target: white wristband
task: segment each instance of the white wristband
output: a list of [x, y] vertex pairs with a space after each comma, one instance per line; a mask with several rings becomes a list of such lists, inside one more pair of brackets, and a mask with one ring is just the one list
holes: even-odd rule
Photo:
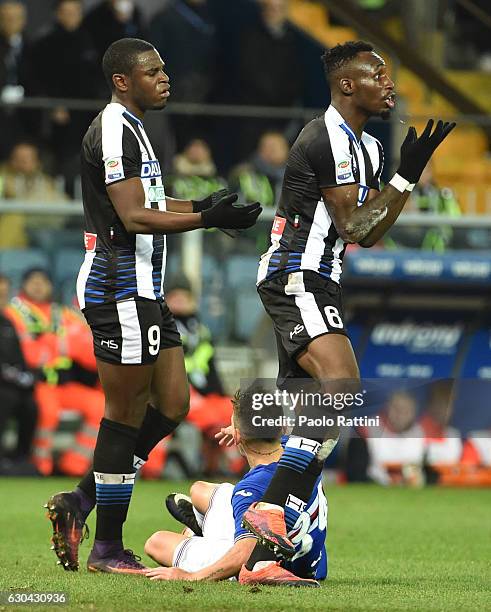
[[405, 191], [412, 191], [415, 185], [411, 183], [398, 174], [396, 173], [389, 182], [389, 184], [396, 188], [396, 189], [402, 193]]

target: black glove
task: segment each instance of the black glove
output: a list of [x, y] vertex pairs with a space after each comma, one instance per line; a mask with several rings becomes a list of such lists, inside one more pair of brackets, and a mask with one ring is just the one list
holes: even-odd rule
[[201, 212], [210, 208], [216, 204], [221, 198], [225, 196], [229, 193], [228, 189], [224, 188], [209, 195], [205, 198], [201, 200], [191, 200], [193, 208], [193, 213]]
[[415, 128], [411, 126], [401, 147], [400, 164], [397, 173], [412, 184], [417, 183], [425, 167], [435, 150], [454, 128], [456, 123], [444, 122], [439, 120], [432, 134], [431, 132], [433, 127], [434, 121], [430, 119], [420, 137], [418, 138]]
[[235, 206], [232, 204], [238, 200], [237, 194], [230, 194], [223, 197], [213, 206], [201, 212], [203, 227], [208, 228], [215, 227], [229, 229], [244, 229], [253, 226], [262, 211], [261, 205], [257, 202], [243, 206]]

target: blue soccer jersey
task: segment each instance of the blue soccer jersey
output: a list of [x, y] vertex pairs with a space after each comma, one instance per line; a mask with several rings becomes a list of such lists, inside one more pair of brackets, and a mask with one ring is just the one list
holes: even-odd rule
[[[327, 529], [327, 501], [322, 488], [321, 477], [319, 477], [314, 491], [305, 508], [294, 528], [289, 534], [291, 541], [295, 544], [298, 557], [294, 561], [284, 562], [283, 566], [301, 577], [313, 577], [320, 580], [327, 578], [327, 554], [325, 544]], [[251, 536], [250, 532], [241, 526], [243, 515], [252, 503], [260, 501], [269, 484], [277, 466], [277, 462], [266, 465], [259, 465], [249, 471], [235, 487], [232, 496], [232, 503], [235, 526], [235, 541]]]

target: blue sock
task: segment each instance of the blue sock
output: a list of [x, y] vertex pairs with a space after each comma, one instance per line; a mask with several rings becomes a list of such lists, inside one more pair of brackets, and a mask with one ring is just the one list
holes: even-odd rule
[[278, 466], [290, 469], [300, 473], [304, 472], [315, 456], [320, 446], [319, 442], [306, 438], [291, 436], [286, 443], [284, 451], [279, 461]]
[[96, 537], [97, 540], [119, 540], [122, 536], [122, 526], [125, 521], [132, 494], [135, 478], [135, 473], [123, 474], [113, 474], [94, 472], [94, 476], [96, 487], [97, 516]]
[[316, 460], [317, 451], [321, 446], [320, 442], [310, 439], [291, 435], [286, 443], [284, 451], [274, 475], [261, 501], [284, 506], [289, 494], [291, 494], [305, 502], [310, 498], [316, 480], [322, 469], [322, 463]]

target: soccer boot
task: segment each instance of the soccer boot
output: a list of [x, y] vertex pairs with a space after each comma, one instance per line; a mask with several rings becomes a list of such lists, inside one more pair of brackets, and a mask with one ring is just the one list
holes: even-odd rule
[[141, 558], [133, 553], [133, 551], [126, 549], [121, 549], [106, 557], [100, 557], [92, 550], [87, 561], [87, 569], [92, 572], [100, 572], [116, 574], [128, 574], [145, 575], [149, 568], [140, 563]]
[[88, 528], [85, 523], [85, 518], [81, 511], [77, 496], [71, 492], [63, 492], [53, 495], [44, 506], [47, 510], [47, 516], [51, 522], [53, 527], [52, 544], [52, 548], [59, 559], [58, 564], [62, 566], [66, 571], [78, 571], [79, 566], [78, 557], [78, 552], [79, 546], [82, 540], [89, 537], [89, 533]]
[[310, 588], [320, 588], [320, 583], [313, 579], [300, 578], [281, 566], [279, 562], [273, 562], [258, 570], [254, 571], [249, 571], [244, 564], [239, 572], [239, 583], [246, 585], [255, 585], [259, 584], [263, 585], [276, 586], [305, 587]]
[[280, 507], [273, 504], [267, 504], [258, 502], [251, 505], [248, 510], [244, 513], [242, 520], [242, 526], [250, 531], [258, 537], [259, 542], [267, 547], [279, 556], [286, 558], [291, 558], [295, 553], [295, 548], [291, 541], [287, 537], [286, 527], [284, 519], [284, 510]]
[[190, 498], [187, 496], [180, 493], [173, 493], [168, 495], [165, 501], [165, 504], [170, 514], [178, 521], [193, 531], [193, 533], [199, 536], [203, 535], [202, 530], [198, 523], [193, 510], [193, 506]]

